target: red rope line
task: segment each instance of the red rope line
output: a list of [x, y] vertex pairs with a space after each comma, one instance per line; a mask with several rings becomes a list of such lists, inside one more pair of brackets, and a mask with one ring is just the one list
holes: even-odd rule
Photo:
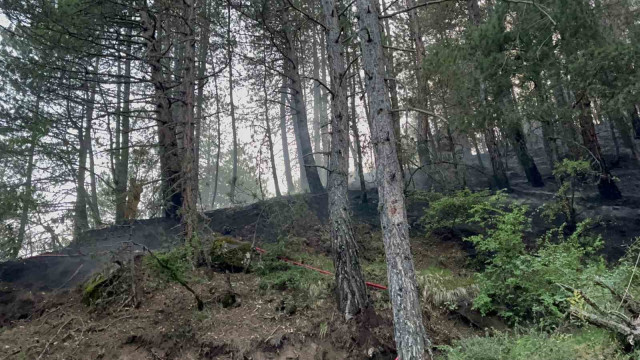
[[[318, 272], [322, 274], [331, 276], [334, 275], [332, 272], [314, 267], [306, 264], [282, 257], [278, 257], [278, 259], [284, 262], [311, 270]], [[369, 287], [381, 290], [387, 290], [387, 287], [382, 285], [370, 282], [364, 282]], [[266, 250], [255, 246], [255, 250], [262, 254], [266, 254], [267, 252]]]

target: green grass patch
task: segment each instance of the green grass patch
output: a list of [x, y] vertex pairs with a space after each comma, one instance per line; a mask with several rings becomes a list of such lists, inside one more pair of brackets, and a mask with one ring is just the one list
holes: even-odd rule
[[626, 360], [637, 359], [638, 354], [623, 354], [620, 350], [620, 344], [612, 334], [603, 330], [589, 327], [572, 333], [554, 333], [550, 334], [531, 330], [518, 334], [501, 333], [490, 337], [473, 337], [458, 341], [451, 346], [442, 347], [443, 354], [437, 359], [444, 360], [594, 360], [598, 359], [607, 360]]

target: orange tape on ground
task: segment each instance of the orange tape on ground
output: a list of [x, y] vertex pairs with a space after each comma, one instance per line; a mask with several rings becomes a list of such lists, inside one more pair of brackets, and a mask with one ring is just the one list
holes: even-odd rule
[[[332, 272], [314, 267], [306, 264], [289, 259], [282, 257], [277, 258], [284, 262], [318, 272], [325, 275], [334, 275]], [[382, 285], [370, 282], [364, 282], [369, 287], [381, 290], [387, 290], [387, 287]], [[255, 250], [262, 254], [266, 254], [268, 252], [260, 247], [255, 247]]]

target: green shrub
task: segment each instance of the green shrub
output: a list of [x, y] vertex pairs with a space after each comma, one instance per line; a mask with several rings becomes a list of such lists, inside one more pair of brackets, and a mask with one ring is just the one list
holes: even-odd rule
[[[174, 281], [174, 274], [181, 279], [187, 280], [191, 275], [191, 271], [193, 267], [190, 257], [190, 251], [187, 246], [183, 245], [184, 246], [179, 246], [169, 251], [159, 252], [154, 252], [155, 257], [149, 254], [144, 257], [143, 261], [144, 265], [151, 269], [155, 274], [165, 281]], [[166, 265], [170, 270], [160, 265], [157, 261], [160, 261]]]
[[574, 231], [577, 224], [577, 211], [575, 202], [576, 192], [585, 184], [589, 182], [594, 183], [598, 174], [592, 170], [591, 164], [587, 161], [581, 160], [576, 161], [574, 160], [565, 159], [560, 163], [556, 165], [553, 174], [560, 183], [560, 187], [554, 196], [554, 200], [545, 204], [542, 208], [542, 216], [552, 221], [559, 215], [563, 216], [568, 228], [568, 232]]
[[292, 290], [306, 299], [314, 300], [326, 298], [333, 284], [333, 277], [305, 268], [290, 264], [280, 259], [285, 258], [324, 270], [333, 272], [333, 264], [331, 259], [325, 256], [317, 254], [311, 254], [303, 250], [303, 239], [295, 238], [282, 238], [278, 243], [265, 246], [267, 254], [263, 255], [261, 261], [256, 264], [254, 270], [260, 277], [259, 289], [264, 290], [275, 290], [279, 291]]
[[429, 232], [439, 228], [452, 228], [461, 223], [467, 223], [471, 222], [474, 216], [470, 210], [475, 206], [482, 203], [487, 203], [494, 204], [503, 202], [504, 198], [504, 194], [490, 195], [489, 191], [472, 192], [467, 189], [455, 192], [449, 196], [435, 197], [429, 202], [429, 206], [420, 222], [425, 228]]
[[557, 333], [549, 334], [543, 332], [529, 331], [523, 334], [512, 335], [503, 333], [490, 337], [474, 337], [458, 341], [451, 346], [442, 347], [444, 354], [441, 359], [452, 360], [594, 360], [598, 359], [607, 360], [613, 360], [636, 359], [633, 355], [623, 354], [619, 351], [620, 345], [612, 335], [606, 331], [594, 328], [588, 328], [572, 334]]
[[484, 256], [486, 268], [475, 277], [480, 290], [474, 302], [474, 307], [484, 313], [495, 311], [507, 320], [513, 323], [535, 320], [546, 326], [556, 324], [568, 309], [567, 294], [558, 284], [562, 283], [578, 286], [586, 283], [604, 268], [602, 259], [593, 255], [602, 246], [601, 238], [587, 235], [588, 221], [578, 224], [576, 231], [566, 239], [561, 235], [562, 228], [552, 230], [538, 241], [538, 250], [530, 253], [526, 250], [523, 240], [525, 230], [529, 228], [529, 219], [526, 206], [513, 204], [504, 209], [497, 208], [489, 209], [486, 204], [476, 205], [472, 211], [476, 214], [475, 220], [487, 227], [486, 234], [466, 238], [474, 244], [479, 253]]

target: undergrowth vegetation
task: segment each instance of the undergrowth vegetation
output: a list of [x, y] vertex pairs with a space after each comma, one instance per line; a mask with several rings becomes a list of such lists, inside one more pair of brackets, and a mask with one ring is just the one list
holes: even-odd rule
[[637, 359], [638, 354], [624, 354], [620, 349], [621, 345], [609, 332], [599, 329], [589, 328], [570, 333], [559, 332], [549, 333], [541, 331], [529, 330], [515, 334], [501, 333], [488, 337], [474, 337], [455, 342], [452, 346], [441, 347], [444, 354], [440, 359], [447, 360], [628, 360]]
[[[635, 275], [640, 253], [638, 241], [628, 249], [627, 255], [615, 264], [606, 264], [599, 251], [603, 248], [603, 238], [592, 233], [593, 221], [589, 219], [574, 223], [576, 212], [574, 202], [576, 188], [581, 180], [590, 175], [583, 163], [564, 162], [555, 173], [565, 179], [552, 205], [542, 209], [550, 221], [563, 214], [565, 222], [536, 238], [531, 237], [531, 211], [527, 206], [508, 201], [502, 193], [492, 195], [461, 190], [451, 196], [433, 200], [421, 221], [427, 232], [442, 228], [453, 228], [461, 224], [483, 229], [481, 233], [463, 239], [473, 244], [477, 255], [469, 263], [477, 269], [472, 283], [457, 288], [450, 279], [433, 282], [435, 278], [418, 277], [423, 289], [438, 289], [438, 284], [449, 289], [451, 295], [467, 296], [466, 288], [473, 299], [473, 307], [486, 316], [496, 314], [512, 325], [524, 330], [514, 333], [464, 339], [443, 349], [448, 360], [589, 359], [637, 359], [639, 354], [621, 353], [623, 343], [634, 345], [635, 335], [629, 335], [638, 329], [634, 320], [640, 312], [640, 305], [633, 296], [640, 292], [640, 282]], [[439, 301], [453, 307], [455, 303], [449, 300]]]

